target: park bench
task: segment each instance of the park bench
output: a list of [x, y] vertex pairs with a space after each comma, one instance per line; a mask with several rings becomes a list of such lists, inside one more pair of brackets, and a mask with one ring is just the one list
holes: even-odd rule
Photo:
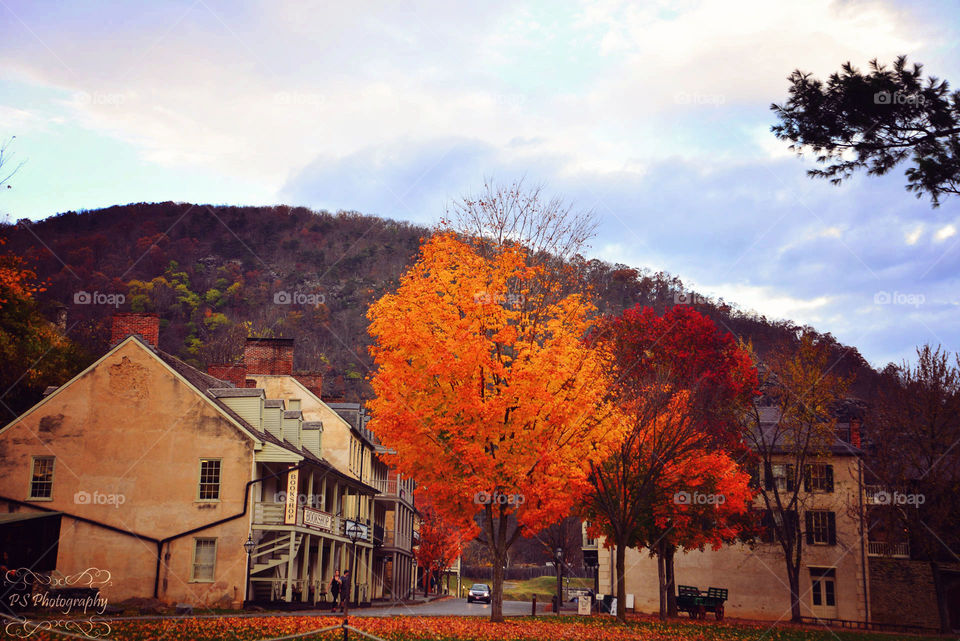
[[705, 619], [707, 612], [713, 612], [717, 621], [724, 619], [724, 603], [728, 597], [728, 589], [711, 587], [704, 593], [698, 588], [693, 586], [678, 585], [677, 607], [678, 611], [686, 612], [693, 618]]

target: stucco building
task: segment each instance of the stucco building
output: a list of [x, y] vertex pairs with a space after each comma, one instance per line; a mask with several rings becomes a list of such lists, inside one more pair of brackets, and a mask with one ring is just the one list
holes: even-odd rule
[[113, 603], [132, 597], [155, 597], [166, 602], [239, 607], [245, 598], [308, 603], [324, 600], [333, 571], [354, 567], [357, 599], [368, 602], [374, 596], [374, 498], [380, 490], [372, 484], [373, 443], [319, 399], [320, 375], [292, 372], [292, 342], [281, 338], [248, 340], [244, 363], [210, 368], [220, 376], [199, 371], [157, 348], [159, 318], [150, 315], [121, 313], [114, 318], [112, 348], [98, 360], [0, 431], [0, 511], [20, 515], [60, 513], [61, 522], [56, 570], [66, 576], [92, 567], [108, 571], [112, 579], [100, 592]]

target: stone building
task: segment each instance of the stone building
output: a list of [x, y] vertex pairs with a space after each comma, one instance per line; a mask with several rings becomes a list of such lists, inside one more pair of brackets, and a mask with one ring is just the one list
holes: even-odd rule
[[[758, 482], [792, 488], [793, 483], [802, 483], [800, 509], [796, 517], [804, 543], [800, 584], [801, 608], [803, 616], [854, 621], [870, 621], [870, 584], [863, 524], [862, 464], [859, 443], [859, 423], [839, 425], [838, 434], [826, 456], [814, 462], [801, 474], [794, 471], [787, 457], [774, 458], [773, 465], [759, 474]], [[729, 596], [724, 608], [727, 616], [765, 620], [790, 619], [790, 593], [782, 551], [778, 543], [766, 538], [751, 545], [743, 543], [727, 545], [718, 550], [678, 551], [675, 556], [675, 576], [677, 585], [689, 585], [705, 590], [709, 587], [728, 588]], [[627, 606], [643, 612], [658, 612], [659, 602], [657, 561], [645, 550], [629, 549], [626, 558], [626, 578]], [[613, 548], [605, 548], [602, 543], [589, 547], [597, 550], [599, 565], [599, 592], [605, 594], [614, 594], [615, 553]], [[763, 500], [758, 496], [754, 507], [762, 516]]]

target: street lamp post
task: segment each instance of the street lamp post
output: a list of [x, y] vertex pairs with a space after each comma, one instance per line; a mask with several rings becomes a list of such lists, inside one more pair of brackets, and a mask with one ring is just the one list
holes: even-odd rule
[[250, 533], [247, 540], [243, 545], [247, 556], [246, 579], [245, 583], [244, 602], [244, 608], [249, 604], [249, 590], [252, 553], [255, 548], [256, 544], [252, 538], [252, 533]]
[[560, 547], [556, 548], [554, 556], [555, 562], [557, 581], [556, 610], [557, 614], [559, 617], [562, 600], [562, 583], [561, 585], [562, 575], [561, 569], [562, 567], [563, 551]]
[[358, 539], [362, 537], [363, 533], [363, 529], [361, 525], [355, 521], [348, 521], [345, 530], [346, 534], [352, 543], [352, 550], [350, 568], [350, 581], [351, 585], [347, 586], [347, 610], [349, 607], [349, 603], [352, 592], [355, 601], [357, 596], [353, 586], [357, 585], [354, 575], [356, 563], [356, 544]]

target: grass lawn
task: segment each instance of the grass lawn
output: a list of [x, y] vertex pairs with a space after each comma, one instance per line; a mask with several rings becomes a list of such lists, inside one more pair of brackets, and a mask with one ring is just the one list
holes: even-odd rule
[[[505, 600], [530, 601], [535, 593], [539, 602], [549, 601], [556, 592], [556, 576], [543, 576], [526, 580], [505, 581], [503, 594]], [[570, 578], [569, 583], [564, 579], [565, 587], [574, 588], [592, 588], [594, 579], [588, 578]], [[472, 583], [486, 583], [492, 586], [492, 580], [484, 579], [474, 579], [462, 577], [461, 584], [464, 596]], [[450, 594], [456, 594], [456, 577], [452, 576], [450, 583]]]
[[[652, 619], [635, 617], [623, 626], [608, 616], [580, 617], [570, 616], [508, 619], [505, 623], [493, 624], [487, 618], [435, 617], [352, 618], [350, 624], [373, 635], [393, 641], [551, 641], [559, 639], [566, 641], [899, 641], [910, 639], [917, 641], [935, 641], [939, 637], [898, 634], [870, 633], [782, 625], [772, 629], [766, 624], [735, 622], [700, 622], [678, 621], [663, 623]], [[340, 624], [342, 619], [326, 616], [226, 617], [203, 619], [172, 619], [160, 621], [112, 621], [105, 630], [102, 623], [95, 631], [72, 627], [71, 632], [119, 641], [142, 641], [163, 639], [169, 641], [211, 641], [225, 639], [236, 641], [252, 641], [302, 633]], [[29, 630], [26, 636], [37, 641], [51, 641], [65, 638], [41, 628]], [[0, 626], [0, 638], [24, 638], [24, 629]], [[322, 635], [314, 634], [300, 638], [315, 640], [340, 640], [343, 632], [336, 630]], [[360, 635], [350, 631], [349, 639], [361, 639]]]

